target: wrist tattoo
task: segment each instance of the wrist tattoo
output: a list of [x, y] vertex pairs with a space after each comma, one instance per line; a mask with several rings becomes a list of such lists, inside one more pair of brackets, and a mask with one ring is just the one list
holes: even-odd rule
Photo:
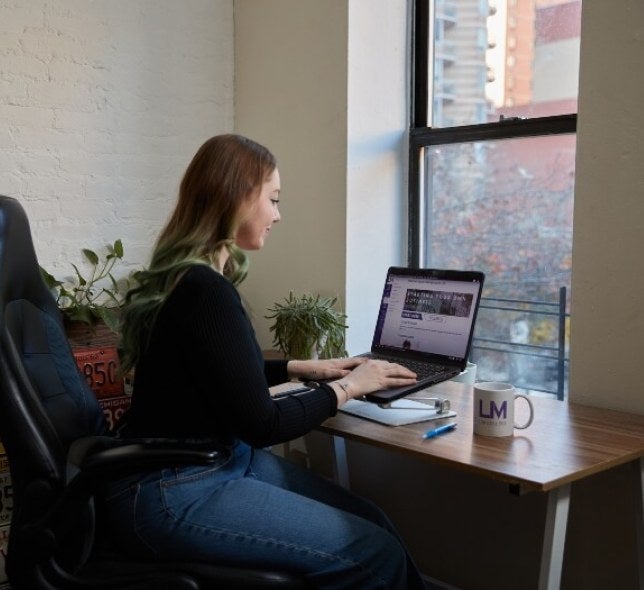
[[348, 385], [347, 383], [340, 381], [337, 382], [337, 383], [344, 393], [345, 394], [345, 398], [344, 403], [345, 403], [349, 400]]

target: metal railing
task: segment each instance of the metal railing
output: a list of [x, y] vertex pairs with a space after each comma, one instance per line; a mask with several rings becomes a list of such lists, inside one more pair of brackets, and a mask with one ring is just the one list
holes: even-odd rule
[[515, 387], [554, 394], [558, 400], [563, 400], [565, 395], [569, 359], [566, 353], [566, 319], [571, 316], [566, 310], [566, 287], [560, 287], [558, 302], [546, 301], [509, 299], [489, 297], [481, 298], [480, 309], [503, 312], [516, 312], [526, 317], [535, 316], [550, 316], [556, 318], [557, 331], [555, 345], [550, 345], [515, 342], [510, 339], [489, 337], [475, 334], [472, 345], [472, 361], [477, 362], [477, 352], [486, 351], [550, 361], [556, 366], [556, 389], [549, 388], [546, 383], [514, 383]]

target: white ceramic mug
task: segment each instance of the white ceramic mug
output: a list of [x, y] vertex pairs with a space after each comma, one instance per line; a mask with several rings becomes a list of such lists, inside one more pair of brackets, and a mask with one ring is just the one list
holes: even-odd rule
[[[482, 435], [500, 437], [513, 435], [514, 429], [525, 429], [532, 423], [534, 415], [533, 405], [528, 396], [517, 393], [515, 388], [510, 383], [494, 382], [479, 382], [474, 385], [474, 433]], [[528, 404], [530, 412], [529, 417], [525, 423], [519, 425], [515, 424], [514, 417], [515, 402], [516, 398], [523, 398]]]

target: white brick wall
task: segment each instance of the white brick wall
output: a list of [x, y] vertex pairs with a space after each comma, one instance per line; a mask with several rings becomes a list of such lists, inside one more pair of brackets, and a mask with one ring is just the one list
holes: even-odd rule
[[233, 130], [233, 0], [0, 0], [0, 193], [20, 199], [30, 218], [40, 263], [58, 277], [72, 275], [71, 262], [80, 262], [80, 248], [87, 247], [101, 251], [106, 243], [122, 238], [128, 265], [146, 264], [153, 242], [174, 201], [180, 177], [198, 146], [210, 135]]

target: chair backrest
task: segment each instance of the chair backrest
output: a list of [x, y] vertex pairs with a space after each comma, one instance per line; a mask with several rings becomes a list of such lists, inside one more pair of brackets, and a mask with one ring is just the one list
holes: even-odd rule
[[105, 434], [107, 429], [103, 413], [94, 395], [80, 375], [64, 332], [61, 315], [53, 296], [43, 281], [33, 246], [29, 224], [24, 210], [16, 199], [0, 195], [0, 438], [6, 449], [10, 465], [14, 497], [7, 568], [20, 569], [16, 562], [24, 559], [30, 547], [20, 547], [21, 531], [35, 522], [49, 509], [65, 486], [67, 450], [74, 440], [84, 436]]

